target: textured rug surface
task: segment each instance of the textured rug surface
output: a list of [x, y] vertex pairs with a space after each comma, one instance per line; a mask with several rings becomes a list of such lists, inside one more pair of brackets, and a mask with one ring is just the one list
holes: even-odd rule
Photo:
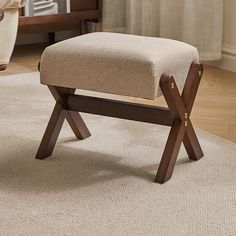
[[45, 161], [35, 160], [34, 157], [51, 113], [54, 102], [46, 87], [40, 85], [37, 73], [6, 77], [0, 76], [0, 235], [119, 235], [236, 235], [236, 145], [198, 130], [199, 138], [206, 156], [198, 162], [189, 161], [182, 147], [172, 179], [164, 185], [160, 185], [153, 183], [167, 137], [169, 129], [165, 127], [84, 114], [82, 114], [92, 134], [89, 139], [82, 141], [76, 141], [66, 122], [63, 128], [53, 156]]

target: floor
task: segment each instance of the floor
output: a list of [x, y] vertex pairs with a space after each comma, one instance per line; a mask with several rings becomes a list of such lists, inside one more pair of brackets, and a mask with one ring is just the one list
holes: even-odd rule
[[[192, 120], [196, 127], [226, 139], [232, 142], [236, 143], [236, 73], [226, 71], [205, 65], [205, 71], [198, 95], [192, 115]], [[15, 50], [11, 61], [6, 72], [1, 72], [1, 75], [7, 75], [37, 71], [37, 65], [40, 59], [40, 56], [45, 46], [46, 45], [37, 45], [18, 46]], [[159, 105], [164, 103], [163, 99], [159, 99], [151, 102], [149, 101], [138, 100], [138, 102], [142, 102], [150, 104], [157, 104]], [[136, 99], [130, 99], [136, 101]]]

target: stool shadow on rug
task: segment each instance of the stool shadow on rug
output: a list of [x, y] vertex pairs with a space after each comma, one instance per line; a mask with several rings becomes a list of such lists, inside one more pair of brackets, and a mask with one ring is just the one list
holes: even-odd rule
[[[89, 186], [122, 178], [131, 177], [139, 178], [141, 180], [152, 182], [155, 171], [159, 164], [158, 163], [135, 167], [130, 160], [128, 164], [123, 163], [130, 158], [129, 157], [121, 156], [117, 156], [110, 154], [95, 152], [78, 148], [66, 147], [71, 140], [72, 139], [61, 142], [56, 148], [54, 156], [45, 161], [36, 160], [32, 158], [34, 154], [38, 144], [37, 140], [23, 139], [22, 141], [22, 137], [14, 137], [12, 141], [20, 146], [10, 149], [1, 150], [0, 167], [0, 191], [6, 190], [28, 192], [58, 192], [76, 188]], [[181, 165], [184, 163], [191, 163], [187, 158], [177, 160], [177, 165]]]

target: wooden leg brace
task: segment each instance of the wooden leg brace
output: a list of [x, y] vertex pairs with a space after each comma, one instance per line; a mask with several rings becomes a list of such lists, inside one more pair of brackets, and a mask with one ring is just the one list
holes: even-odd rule
[[48, 87], [56, 101], [56, 104], [36, 156], [37, 159], [44, 159], [51, 156], [61, 129], [65, 119], [67, 120], [75, 135], [79, 139], [84, 139], [89, 137], [90, 133], [83, 120], [78, 112], [82, 112], [137, 121], [163, 125], [167, 126], [171, 126], [171, 128], [161, 161], [155, 180], [155, 182], [164, 183], [171, 178], [181, 145], [183, 143], [191, 160], [198, 160], [204, 156], [190, 119], [190, 116], [203, 72], [203, 66], [200, 64], [192, 64], [181, 96], [173, 77], [165, 75], [161, 76], [160, 85], [169, 109], [161, 107], [136, 104], [99, 98], [78, 95], [74, 95], [75, 89], [64, 88], [52, 86]]

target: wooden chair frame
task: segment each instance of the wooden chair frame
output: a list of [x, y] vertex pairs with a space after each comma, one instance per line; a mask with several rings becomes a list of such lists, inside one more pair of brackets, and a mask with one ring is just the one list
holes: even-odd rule
[[162, 125], [171, 127], [170, 131], [158, 171], [154, 182], [163, 184], [171, 178], [181, 145], [183, 143], [190, 159], [196, 161], [202, 158], [204, 155], [191, 122], [190, 116], [202, 76], [203, 72], [203, 68], [202, 64], [193, 63], [190, 68], [183, 91], [181, 96], [175, 81], [172, 76], [163, 75], [160, 80], [160, 86], [168, 106], [168, 108], [163, 107], [143, 105], [87, 96], [75, 95], [75, 89], [65, 88], [53, 86], [48, 86], [52, 94], [56, 101], [56, 103], [36, 156], [37, 159], [44, 159], [52, 155], [56, 142], [65, 119], [67, 120], [75, 135], [79, 139], [86, 139], [91, 135], [79, 113], [80, 112], [131, 120]]

